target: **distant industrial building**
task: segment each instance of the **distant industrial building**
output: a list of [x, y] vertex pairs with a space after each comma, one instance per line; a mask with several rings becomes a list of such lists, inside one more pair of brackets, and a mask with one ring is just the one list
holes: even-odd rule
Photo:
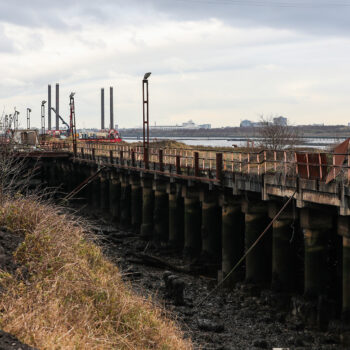
[[260, 127], [264, 124], [261, 122], [255, 122], [248, 120], [243, 120], [242, 122], [241, 120], [240, 127]]
[[[248, 120], [244, 120], [240, 122], [240, 127], [260, 127], [264, 125], [266, 123], [262, 122], [255, 122]], [[288, 123], [288, 119], [282, 116], [277, 117], [273, 118], [273, 124], [275, 125], [279, 125], [286, 126]]]
[[251, 127], [253, 126], [253, 122], [249, 120], [243, 120], [242, 122], [241, 120], [240, 127]]
[[154, 125], [149, 127], [150, 129], [167, 130], [189, 129], [211, 129], [211, 124], [198, 124], [200, 125], [195, 124], [192, 120], [187, 121], [189, 122], [185, 122], [180, 125]]
[[286, 118], [282, 116], [278, 116], [280, 117], [273, 118], [273, 124], [278, 125], [286, 126], [287, 124], [287, 118]]

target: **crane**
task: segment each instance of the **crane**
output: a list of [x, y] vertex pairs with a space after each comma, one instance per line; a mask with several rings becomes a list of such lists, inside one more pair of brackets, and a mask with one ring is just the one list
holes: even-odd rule
[[56, 109], [53, 107], [51, 107], [51, 110], [55, 111], [54, 112], [59, 118], [64, 125], [69, 129], [67, 131], [68, 133], [69, 136], [71, 129], [70, 131], [70, 127], [65, 121], [58, 113], [57, 115]]

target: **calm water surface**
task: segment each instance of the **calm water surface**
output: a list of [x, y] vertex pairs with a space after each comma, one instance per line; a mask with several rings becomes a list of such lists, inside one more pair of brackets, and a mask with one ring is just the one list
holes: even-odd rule
[[[204, 146], [221, 147], [232, 147], [235, 145], [238, 147], [242, 147], [247, 146], [247, 140], [253, 141], [256, 145], [259, 144], [259, 139], [255, 138], [248, 139], [248, 138], [210, 138], [192, 138], [170, 137], [158, 137], [156, 138], [150, 138], [151, 141], [156, 140], [160, 140], [165, 139], [178, 141], [193, 146], [200, 145]], [[302, 140], [304, 142], [303, 146], [308, 147], [329, 148], [330, 146], [338, 144], [345, 140], [345, 138], [306, 138]], [[122, 138], [127, 142], [143, 141], [141, 139], [128, 137]]]

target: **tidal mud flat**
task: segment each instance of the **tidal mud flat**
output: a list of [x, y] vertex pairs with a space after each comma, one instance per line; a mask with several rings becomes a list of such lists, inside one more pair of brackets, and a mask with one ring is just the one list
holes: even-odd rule
[[252, 285], [241, 283], [237, 284], [234, 289], [228, 289], [220, 288], [213, 291], [217, 284], [216, 279], [201, 274], [198, 264], [189, 265], [179, 253], [166, 247], [159, 247], [151, 242], [144, 241], [137, 233], [120, 229], [104, 219], [99, 219], [90, 215], [89, 219], [93, 221], [93, 227], [100, 240], [105, 253], [122, 271], [125, 281], [129, 281], [135, 291], [146, 297], [152, 297], [155, 303], [159, 304], [177, 320], [187, 337], [191, 338], [196, 349], [217, 350], [262, 349], [283, 348], [303, 350], [308, 349], [342, 349], [340, 342], [341, 324], [330, 325], [329, 330], [323, 332], [313, 329], [308, 329], [302, 320], [292, 316], [291, 311], [292, 296], [277, 294], [269, 290], [260, 290]]

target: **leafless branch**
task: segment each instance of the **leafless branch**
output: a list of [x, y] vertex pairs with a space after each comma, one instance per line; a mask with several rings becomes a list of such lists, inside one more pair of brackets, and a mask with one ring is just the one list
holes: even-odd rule
[[264, 117], [263, 114], [260, 119], [260, 127], [258, 127], [258, 136], [261, 138], [260, 145], [262, 148], [275, 150], [282, 150], [288, 148], [294, 147], [302, 143], [300, 135], [299, 129], [290, 125], [287, 123], [281, 123], [274, 120], [272, 116], [268, 117]]

